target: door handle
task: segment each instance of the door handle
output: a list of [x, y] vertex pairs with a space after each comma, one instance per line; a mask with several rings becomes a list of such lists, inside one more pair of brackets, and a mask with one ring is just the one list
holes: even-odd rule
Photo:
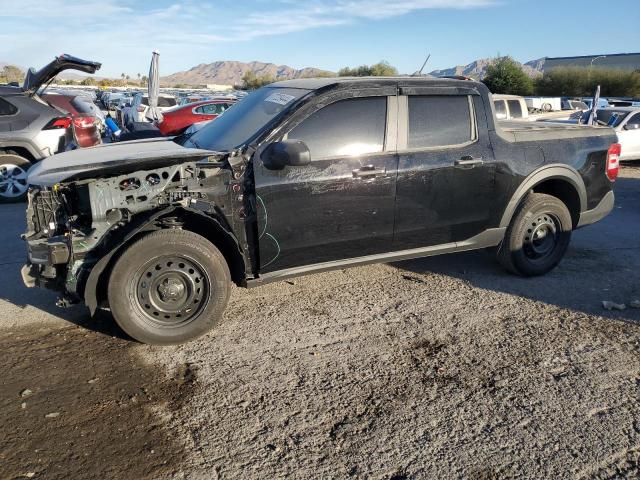
[[465, 167], [473, 168], [474, 166], [483, 164], [483, 157], [464, 156], [454, 162], [454, 166]]
[[356, 178], [363, 178], [374, 177], [385, 174], [386, 170], [385, 168], [379, 169], [372, 165], [368, 165], [352, 171], [353, 177]]

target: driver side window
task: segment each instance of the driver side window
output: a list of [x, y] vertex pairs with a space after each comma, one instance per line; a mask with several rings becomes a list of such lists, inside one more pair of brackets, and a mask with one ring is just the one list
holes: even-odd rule
[[342, 100], [329, 105], [313, 113], [288, 133], [287, 138], [304, 141], [311, 153], [311, 160], [344, 156], [356, 156], [383, 151], [385, 138], [387, 107], [387, 97], [367, 97]]

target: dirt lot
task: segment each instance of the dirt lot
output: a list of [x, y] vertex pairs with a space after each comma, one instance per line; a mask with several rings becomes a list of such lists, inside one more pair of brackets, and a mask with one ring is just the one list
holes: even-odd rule
[[24, 253], [18, 234], [22, 230], [24, 205], [2, 206], [0, 241], [5, 250], [0, 288], [0, 478], [270, 478], [288, 476], [299, 478], [637, 478], [640, 474], [640, 310], [604, 311], [601, 300], [629, 303], [640, 298], [640, 169], [625, 168], [617, 186], [617, 209], [603, 222], [575, 233], [570, 252], [559, 268], [544, 278], [524, 279], [505, 274], [483, 251], [320, 274], [247, 291], [236, 289], [220, 329], [206, 338], [181, 347], [155, 348], [129, 342], [104, 312], [92, 321], [84, 309], [56, 310], [53, 293], [22, 288], [18, 274]]

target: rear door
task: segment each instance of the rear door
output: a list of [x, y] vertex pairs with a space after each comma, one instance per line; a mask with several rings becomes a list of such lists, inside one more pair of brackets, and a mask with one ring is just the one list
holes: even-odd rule
[[311, 151], [311, 164], [297, 167], [286, 167], [280, 171], [267, 170], [258, 159], [254, 162], [258, 212], [260, 269], [262, 273], [390, 251], [392, 247], [397, 159], [395, 152], [396, 120], [397, 106], [394, 86], [390, 96], [385, 89], [371, 90], [366, 97], [353, 98], [353, 93], [334, 96], [309, 109], [304, 115], [283, 128], [282, 138], [303, 140]]
[[640, 159], [640, 112], [630, 115], [625, 124], [617, 131], [618, 139], [622, 146], [621, 158], [631, 160]]
[[399, 123], [398, 146], [399, 164], [398, 171], [394, 246], [396, 250], [410, 249], [461, 241], [477, 235], [490, 226], [496, 201], [494, 193], [495, 163], [487, 132], [487, 126], [482, 99], [479, 95], [462, 94], [444, 89], [414, 89], [399, 97]]

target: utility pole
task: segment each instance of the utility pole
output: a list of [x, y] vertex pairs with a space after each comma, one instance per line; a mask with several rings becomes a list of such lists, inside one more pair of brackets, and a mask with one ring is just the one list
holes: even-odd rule
[[590, 81], [592, 71], [594, 62], [599, 59], [601, 58], [605, 58], [608, 56], [604, 55], [600, 55], [595, 57], [591, 60], [589, 69], [588, 74], [588, 80]]

